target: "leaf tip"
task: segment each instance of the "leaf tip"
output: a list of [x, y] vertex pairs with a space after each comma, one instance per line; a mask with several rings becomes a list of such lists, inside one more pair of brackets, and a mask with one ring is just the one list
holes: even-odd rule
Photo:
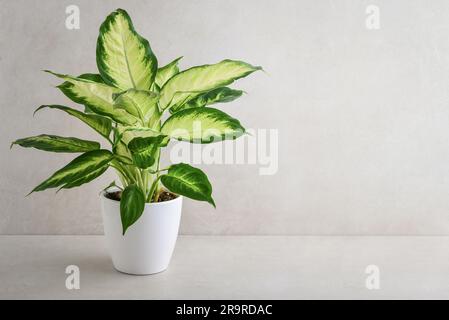
[[262, 71], [264, 73], [269, 76], [271, 76], [271, 74], [261, 67], [260, 66], [258, 70]]
[[210, 204], [216, 209], [216, 205], [212, 197], [211, 197], [206, 201]]
[[38, 107], [33, 113], [33, 118], [37, 112], [42, 109], [48, 106], [45, 105], [42, 105]]
[[121, 13], [127, 13], [126, 10], [125, 10], [121, 8], [118, 8], [114, 11]]
[[57, 74], [50, 70], [46, 69], [40, 71], [47, 73], [57, 76], [59, 76]]

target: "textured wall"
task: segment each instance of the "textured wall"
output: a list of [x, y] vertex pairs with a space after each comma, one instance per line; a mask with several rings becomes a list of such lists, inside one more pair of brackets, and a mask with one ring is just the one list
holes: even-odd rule
[[[0, 107], [2, 119], [0, 127], [0, 234], [89, 234], [102, 232], [102, 226], [98, 191], [111, 180], [112, 172], [91, 184], [71, 191], [37, 193], [25, 198], [29, 190], [74, 156], [15, 148], [9, 151], [9, 143], [16, 138], [41, 133], [96, 138], [89, 128], [60, 112], [47, 110], [32, 118], [32, 111], [41, 104], [58, 103], [74, 106], [54, 87], [59, 81], [39, 70], [46, 69], [72, 74], [96, 71], [95, 50], [98, 27], [108, 13], [121, 6], [130, 13], [139, 32], [149, 39], [161, 65], [180, 55], [184, 56], [180, 67], [216, 62], [226, 58], [241, 59], [264, 67], [266, 71], [242, 80], [236, 85], [249, 93], [234, 103], [221, 107], [250, 128], [279, 129], [279, 169], [276, 175], [260, 176], [258, 165], [204, 165], [213, 184], [217, 209], [213, 210], [208, 204], [186, 200], [181, 231], [186, 234], [449, 234], [449, 3], [445, 1], [292, 1], [231, 0], [171, 1], [60, 1], [0, 0]], [[68, 30], [65, 26], [65, 7], [71, 4], [79, 5], [81, 12], [81, 30]], [[366, 6], [376, 4], [380, 10], [380, 30], [371, 30], [366, 27]]]

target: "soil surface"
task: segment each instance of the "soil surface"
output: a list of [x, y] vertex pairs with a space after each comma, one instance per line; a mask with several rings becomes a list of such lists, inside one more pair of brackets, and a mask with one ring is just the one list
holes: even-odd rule
[[110, 199], [113, 200], [120, 201], [121, 197], [122, 191], [117, 191], [113, 192], [105, 192], [105, 197]]
[[157, 202], [161, 202], [168, 201], [172, 200], [178, 197], [178, 195], [172, 193], [164, 190], [160, 194]]
[[[161, 202], [173, 200], [179, 196], [168, 191], [163, 190], [160, 194], [157, 202]], [[117, 191], [113, 192], [106, 192], [105, 195], [108, 198], [112, 200], [120, 201], [121, 197], [122, 191]]]

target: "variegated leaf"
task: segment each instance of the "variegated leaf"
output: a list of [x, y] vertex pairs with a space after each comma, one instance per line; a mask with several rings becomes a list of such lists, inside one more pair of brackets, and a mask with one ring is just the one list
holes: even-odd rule
[[89, 175], [108, 164], [113, 158], [113, 154], [107, 150], [93, 150], [85, 153], [77, 157], [64, 167], [56, 172], [50, 177], [33, 189], [32, 192], [46, 190], [44, 189], [54, 188], [72, 183], [88, 175]]
[[63, 111], [70, 115], [75, 117], [87, 124], [90, 127], [106, 138], [109, 139], [110, 134], [112, 126], [112, 123], [110, 119], [106, 117], [94, 114], [87, 114], [71, 108], [65, 106], [57, 105], [43, 105], [36, 109], [34, 113], [45, 108], [55, 109]]
[[215, 207], [214, 201], [212, 197], [212, 187], [206, 175], [204, 172], [187, 164], [182, 163], [171, 166], [166, 174], [161, 176], [161, 181], [166, 188], [172, 192], [188, 197], [195, 200], [206, 201]]
[[144, 210], [145, 204], [145, 197], [143, 191], [136, 185], [128, 185], [124, 190], [121, 196], [120, 207], [120, 211], [122, 226], [122, 234], [124, 235], [127, 229], [139, 219], [142, 214]]
[[245, 133], [245, 130], [237, 119], [231, 117], [222, 111], [213, 108], [205, 107], [200, 108], [192, 108], [180, 111], [168, 118], [161, 128], [161, 132], [171, 138], [196, 143], [208, 143], [215, 142], [227, 139], [235, 139]]
[[94, 141], [84, 140], [72, 137], [61, 137], [59, 136], [42, 134], [37, 136], [30, 137], [19, 139], [15, 141], [11, 144], [11, 148], [15, 144], [19, 145], [23, 147], [30, 147], [35, 148], [41, 150], [53, 152], [74, 153], [86, 152], [100, 149], [100, 144]]
[[210, 91], [203, 93], [188, 101], [184, 103], [173, 106], [170, 108], [170, 112], [173, 113], [186, 109], [191, 108], [201, 107], [217, 103], [221, 103], [228, 102], [232, 101], [240, 97], [244, 92], [240, 90], [236, 90], [226, 87], [219, 87], [221, 88], [214, 89]]
[[133, 163], [138, 167], [144, 169], [151, 167], [155, 163], [156, 157], [157, 152], [162, 145], [166, 145], [166, 136], [162, 135], [157, 136], [147, 137], [137, 137], [131, 140], [128, 144], [128, 148], [130, 151], [133, 159]]
[[138, 118], [142, 121], [144, 125], [148, 125], [150, 127], [156, 126], [160, 119], [160, 114], [157, 103], [159, 98], [158, 94], [149, 91], [130, 89], [116, 96], [115, 95], [114, 106], [115, 108], [119, 108], [124, 110]]
[[183, 57], [178, 57], [178, 58], [163, 67], [162, 67], [158, 69], [155, 81], [156, 85], [160, 88], [162, 88], [165, 83], [171, 78], [179, 72], [178, 62]]
[[96, 170], [93, 171], [87, 174], [80, 178], [69, 182], [63, 185], [58, 191], [62, 189], [68, 189], [80, 186], [84, 184], [92, 181], [103, 174], [108, 168], [110, 164], [106, 164]]
[[261, 70], [261, 67], [257, 67], [241, 61], [225, 60], [216, 64], [199, 66], [188, 69], [177, 74], [167, 81], [161, 90], [160, 106], [163, 110], [170, 106], [176, 105], [183, 101], [190, 100], [204, 92], [220, 87], [227, 86], [236, 80], [246, 76], [258, 70]]
[[157, 71], [157, 60], [151, 49], [148, 41], [140, 36], [135, 30], [131, 19], [125, 10], [118, 9], [109, 15], [100, 27], [100, 32], [97, 43], [97, 65], [101, 75], [105, 81], [107, 83], [123, 90], [127, 90], [131, 88], [143, 90], [149, 90], [155, 78]]
[[113, 108], [113, 95], [122, 92], [118, 89], [104, 84], [81, 78], [77, 78], [72, 76], [59, 74], [48, 71], [46, 71], [66, 81], [58, 87], [67, 97], [73, 101], [84, 105], [97, 114], [107, 116], [120, 123], [131, 125], [137, 122], [137, 119], [123, 110]]

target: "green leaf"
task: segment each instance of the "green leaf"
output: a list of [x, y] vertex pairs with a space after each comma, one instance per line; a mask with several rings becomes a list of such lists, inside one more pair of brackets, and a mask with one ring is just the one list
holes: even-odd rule
[[31, 192], [40, 191], [51, 188], [55, 188], [67, 184], [74, 183], [75, 181], [93, 173], [108, 164], [113, 158], [113, 154], [107, 150], [93, 150], [85, 153], [77, 157], [64, 167], [56, 172], [50, 177], [32, 190]]
[[149, 135], [150, 136], [160, 135], [161, 133], [160, 131], [146, 127], [132, 126], [129, 126], [124, 128], [123, 132], [143, 132]]
[[204, 172], [187, 164], [181, 163], [170, 166], [167, 174], [161, 176], [161, 181], [166, 188], [172, 192], [197, 200], [206, 201], [215, 207], [215, 203], [211, 196], [212, 192], [212, 187], [207, 177]]
[[158, 94], [149, 91], [130, 89], [116, 96], [115, 95], [114, 107], [117, 108], [123, 109], [134, 116], [142, 120], [146, 124], [148, 121], [150, 127], [160, 120], [160, 115], [157, 104], [159, 98]]
[[118, 156], [120, 157], [127, 158], [131, 159], [131, 155], [128, 149], [126, 144], [122, 141], [118, 141], [113, 147], [113, 153]]
[[[85, 79], [95, 82], [104, 84], [104, 81], [100, 74], [85, 73], [78, 76], [78, 78]], [[84, 112], [87, 113], [94, 113], [89, 107], [85, 105], [84, 108], [85, 106]]]
[[[118, 133], [117, 137], [116, 135], [117, 140], [121, 140], [125, 142], [125, 143], [129, 143], [133, 138], [138, 137], [148, 137], [157, 136], [161, 135], [161, 132], [157, 130], [146, 127], [131, 126], [129, 127], [119, 128]], [[168, 139], [167, 142], [168, 144]]]
[[173, 113], [186, 109], [190, 108], [203, 107], [211, 104], [229, 102], [234, 100], [240, 97], [244, 92], [240, 90], [236, 90], [226, 87], [221, 87], [216, 89], [203, 93], [185, 103], [176, 105], [170, 108], [170, 112]]
[[72, 137], [63, 137], [52, 135], [47, 135], [44, 134], [40, 135], [16, 140], [11, 144], [11, 148], [15, 144], [19, 145], [23, 147], [32, 147], [41, 150], [55, 152], [59, 152], [74, 153], [91, 151], [100, 149], [100, 145], [98, 142], [85, 140], [80, 139]]
[[102, 192], [107, 192], [110, 188], [115, 187], [121, 190], [122, 192], [123, 190], [124, 189], [120, 186], [116, 184], [115, 180], [113, 181], [107, 186], [103, 189], [101, 190], [99, 194], [104, 193]]
[[180, 111], [175, 113], [165, 121], [160, 131], [171, 138], [196, 143], [208, 143], [215, 142], [227, 139], [235, 139], [245, 133], [245, 129], [241, 126], [240, 122], [221, 111], [213, 108], [205, 107], [200, 108], [192, 108]]
[[131, 159], [131, 155], [127, 147], [127, 141], [128, 143], [131, 139], [125, 141], [125, 138], [128, 138], [125, 131], [128, 127], [123, 126], [121, 125], [117, 125], [117, 127], [113, 127], [113, 133], [114, 131], [113, 140], [113, 153], [117, 155]]
[[90, 182], [100, 176], [108, 169], [109, 165], [107, 164], [103, 166], [94, 171], [91, 172], [80, 178], [67, 183], [62, 186], [58, 191], [62, 189], [68, 189], [80, 186], [81, 185]]
[[70, 115], [75, 117], [87, 124], [90, 127], [106, 138], [109, 139], [110, 134], [112, 126], [112, 123], [110, 119], [103, 116], [92, 114], [86, 114], [77, 110], [65, 106], [57, 105], [42, 105], [33, 113], [35, 113], [44, 108], [58, 109], [67, 113]]
[[50, 73], [66, 81], [57, 87], [68, 97], [68, 98], [77, 103], [85, 105], [92, 111], [97, 114], [109, 117], [117, 122], [129, 125], [133, 125], [138, 120], [123, 110], [113, 108], [113, 95], [121, 92], [120, 90], [102, 83], [95, 82], [87, 79], [73, 77], [73, 76], [58, 74], [47, 70], [46, 72]]
[[179, 69], [178, 64], [179, 60], [183, 57], [178, 57], [178, 58], [174, 60], [165, 66], [158, 69], [157, 74], [155, 80], [156, 85], [160, 88], [162, 88], [165, 83], [171, 78], [175, 75], [179, 73]]
[[145, 204], [145, 197], [142, 191], [138, 186], [134, 185], [128, 185], [122, 193], [120, 204], [120, 212], [123, 231], [123, 236], [127, 229], [139, 219], [142, 214], [144, 210]]
[[151, 49], [148, 41], [140, 36], [135, 30], [131, 19], [125, 10], [118, 9], [109, 15], [100, 27], [100, 33], [97, 42], [97, 65], [101, 75], [105, 82], [121, 89], [126, 90], [131, 88], [145, 90], [149, 90], [155, 78], [157, 71], [157, 60]]
[[79, 75], [78, 78], [89, 80], [94, 82], [101, 83], [105, 84], [105, 83], [103, 79], [100, 74], [86, 73]]
[[199, 95], [203, 92], [228, 85], [238, 79], [246, 76], [258, 70], [261, 70], [261, 67], [256, 67], [241, 61], [225, 60], [216, 64], [199, 66], [188, 69], [177, 74], [167, 81], [161, 90], [160, 106], [164, 111], [167, 107], [179, 104], [180, 102], [189, 100]]
[[128, 143], [128, 148], [130, 151], [133, 159], [133, 163], [138, 167], [144, 169], [151, 167], [154, 163], [156, 159], [156, 154], [158, 150], [162, 145], [166, 145], [166, 140], [167, 140], [165, 135], [158, 135], [160, 136], [144, 137], [137, 137], [132, 140]]

